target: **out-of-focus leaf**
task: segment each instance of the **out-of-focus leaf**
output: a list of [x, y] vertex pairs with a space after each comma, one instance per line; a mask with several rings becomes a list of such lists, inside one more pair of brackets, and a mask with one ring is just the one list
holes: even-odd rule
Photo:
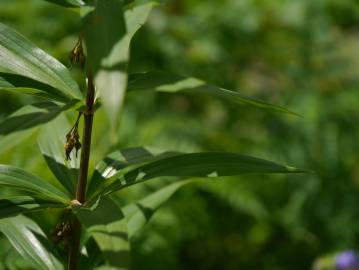
[[32, 128], [34, 129], [29, 129], [22, 131], [16, 132], [6, 135], [0, 135], [0, 153], [2, 153], [8, 150], [17, 145], [24, 140], [31, 136], [37, 129], [38, 128]]
[[190, 180], [183, 181], [179, 181], [164, 187], [157, 191], [149, 195], [135, 203], [129, 204], [122, 208], [122, 210], [126, 217], [128, 221], [128, 233], [130, 238], [134, 236], [150, 219], [153, 215], [165, 202], [169, 200], [176, 191], [185, 185], [194, 181]]
[[27, 212], [35, 211], [48, 208], [62, 208], [66, 207], [66, 205], [50, 200], [39, 199], [34, 197], [28, 196], [15, 196], [17, 197], [1, 198], [0, 201], [0, 219], [21, 214]]
[[93, 269], [103, 261], [104, 261], [104, 259], [98, 246], [95, 240], [92, 237], [88, 239], [84, 245], [84, 248], [79, 261], [79, 269], [86, 269], [91, 270]]
[[248, 173], [303, 173], [309, 171], [298, 169], [293, 167], [282, 165], [266, 160], [234, 153], [207, 152], [201, 153], [179, 154], [173, 156], [162, 158], [138, 167], [118, 177], [114, 176], [115, 180], [105, 188], [105, 193], [110, 193], [128, 186], [142, 182], [151, 179], [164, 176], [177, 177], [201, 177], [208, 178], [228, 176], [238, 175]]
[[133, 147], [113, 152], [107, 156], [97, 165], [93, 175], [92, 176], [88, 188], [88, 195], [90, 196], [103, 185], [105, 184], [106, 180], [110, 178], [120, 171], [128, 167], [136, 165], [155, 160], [161, 158], [177, 154], [177, 152], [164, 152], [157, 149], [146, 147]]
[[21, 256], [31, 263], [35, 269], [43, 270], [61, 270], [65, 268], [62, 265], [51, 252], [51, 244], [42, 230], [35, 222], [24, 216], [20, 215], [18, 216], [4, 219], [0, 219], [0, 230], [8, 239]]
[[9, 134], [13, 132], [20, 131], [32, 128], [39, 125], [44, 124], [52, 120], [64, 110], [67, 109], [67, 106], [60, 106], [54, 103], [50, 102], [41, 102], [28, 105], [24, 106], [0, 122], [0, 135], [5, 135]]
[[78, 174], [79, 162], [79, 158], [75, 158], [75, 155], [70, 161], [66, 161], [64, 145], [66, 141], [66, 135], [71, 128], [69, 123], [64, 115], [61, 115], [56, 119], [47, 124], [41, 129], [38, 140], [39, 147], [43, 155], [48, 166], [59, 181], [66, 189], [70, 194], [74, 195], [75, 185], [77, 178]]
[[47, 182], [19, 168], [13, 166], [7, 165], [0, 165], [0, 185], [6, 186], [8, 187], [33, 193], [38, 196], [63, 203], [67, 203], [70, 199], [69, 195]]
[[109, 0], [107, 1], [96, 1], [95, 8], [91, 11], [83, 18], [84, 32], [87, 48], [89, 61], [94, 71], [95, 81], [96, 86], [101, 96], [104, 107], [108, 114], [113, 125], [117, 123], [118, 116], [123, 100], [127, 83], [127, 65], [129, 58], [129, 53], [130, 41], [139, 28], [144, 24], [154, 4], [153, 2], [135, 6], [123, 13], [123, 2], [118, 0]]
[[68, 7], [80, 7], [85, 5], [86, 3], [84, 1], [80, 0], [45, 0], [45, 1], [53, 3], [61, 6]]
[[42, 50], [34, 45], [24, 37], [6, 25], [0, 23], [0, 71], [6, 73], [17, 74], [41, 82], [61, 91], [64, 95], [74, 99], [82, 99], [82, 94], [79, 89], [77, 83], [72, 78], [68, 70], [62, 64]]
[[69, 97], [65, 95], [60, 91], [50, 86], [45, 84], [26, 77], [14, 74], [4, 73], [0, 73], [0, 91], [2, 90], [17, 93], [31, 95], [42, 98], [61, 102], [65, 103], [69, 101]]
[[150, 90], [171, 93], [183, 92], [190, 93], [207, 94], [230, 100], [230, 101], [257, 107], [268, 110], [293, 114], [298, 116], [298, 114], [280, 106], [271, 104], [260, 100], [244, 96], [238, 92], [229, 90], [209, 84], [201, 80], [191, 77], [186, 77], [162, 71], [153, 71], [149, 72], [130, 74], [128, 82], [128, 91], [143, 90]]
[[130, 256], [129, 252], [130, 248], [127, 231], [127, 222], [121, 210], [110, 198], [103, 197], [95, 203], [91, 208], [87, 208], [79, 206], [73, 206], [75, 213], [90, 235], [94, 238], [105, 257], [108, 266], [115, 267], [122, 269], [129, 269], [130, 261]]

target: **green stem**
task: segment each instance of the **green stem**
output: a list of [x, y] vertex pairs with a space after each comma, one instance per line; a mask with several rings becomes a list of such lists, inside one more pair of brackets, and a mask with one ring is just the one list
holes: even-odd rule
[[[89, 71], [87, 76], [88, 82], [86, 102], [86, 109], [84, 112], [84, 125], [81, 156], [80, 165], [79, 175], [76, 194], [76, 199], [79, 203], [83, 204], [86, 199], [86, 188], [90, 155], [91, 143], [91, 139], [93, 123], [93, 109], [95, 92], [95, 88], [93, 82], [93, 76], [91, 71]], [[71, 270], [78, 270], [78, 260], [80, 256], [80, 248], [81, 228], [81, 224], [76, 218], [72, 226], [72, 234], [70, 246], [69, 250], [68, 269]]]

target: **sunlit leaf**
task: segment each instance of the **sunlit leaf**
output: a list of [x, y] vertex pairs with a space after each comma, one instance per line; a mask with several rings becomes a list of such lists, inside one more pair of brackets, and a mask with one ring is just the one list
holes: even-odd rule
[[19, 168], [13, 166], [7, 165], [0, 165], [0, 185], [1, 185], [24, 191], [30, 192], [38, 196], [63, 203], [67, 203], [70, 199], [69, 195], [44, 180], [33, 175]]
[[142, 90], [163, 92], [170, 93], [175, 93], [180, 92], [200, 94], [207, 94], [229, 100], [233, 102], [257, 107], [268, 110], [281, 112], [299, 115], [281, 106], [275, 105], [256, 99], [242, 95], [238, 92], [229, 90], [209, 84], [201, 80], [191, 77], [186, 77], [162, 71], [152, 71], [150, 72], [130, 74], [128, 82], [128, 91]]
[[51, 244], [42, 230], [34, 221], [24, 216], [18, 216], [4, 219], [0, 219], [0, 230], [8, 239], [21, 256], [33, 265], [34, 269], [45, 270], [61, 270], [65, 268], [62, 265], [58, 260], [51, 252]]
[[42, 209], [55, 208], [64, 208], [66, 205], [50, 200], [39, 199], [31, 196], [17, 196], [15, 197], [8, 197], [0, 199], [0, 219], [7, 217], [14, 216], [24, 213], [28, 212], [37, 211]]
[[49, 85], [62, 92], [64, 96], [76, 99], [82, 99], [82, 94], [79, 89], [77, 83], [72, 78], [68, 70], [62, 64], [42, 50], [34, 45], [24, 37], [6, 25], [0, 23], [0, 71], [4, 73], [8, 73], [20, 75], [40, 82]]
[[90, 208], [78, 206], [73, 206], [75, 213], [90, 235], [95, 239], [105, 258], [108, 266], [115, 267], [122, 269], [129, 269], [130, 261], [130, 256], [129, 252], [130, 246], [128, 241], [127, 226], [126, 220], [121, 210], [113, 201], [105, 197], [103, 197]]
[[61, 6], [68, 7], [80, 7], [85, 5], [86, 3], [84, 1], [80, 0], [45, 0], [45, 1], [53, 3]]
[[71, 127], [68, 121], [64, 115], [58, 116], [58, 118], [42, 127], [38, 140], [38, 144], [48, 166], [59, 181], [66, 189], [70, 194], [74, 195], [75, 184], [77, 180], [79, 164], [79, 158], [76, 158], [74, 154], [70, 161], [66, 161], [64, 145], [66, 141], [66, 134], [70, 131]]
[[135, 168], [124, 174], [112, 177], [116, 179], [104, 189], [106, 193], [110, 193], [128, 186], [136, 184], [147, 180], [164, 176], [177, 177], [198, 177], [211, 178], [238, 175], [248, 173], [303, 173], [309, 171], [294, 168], [289, 166], [282, 165], [269, 161], [253, 157], [232, 153], [210, 152], [204, 152], [202, 153], [178, 154], [174, 156], [161, 158]]

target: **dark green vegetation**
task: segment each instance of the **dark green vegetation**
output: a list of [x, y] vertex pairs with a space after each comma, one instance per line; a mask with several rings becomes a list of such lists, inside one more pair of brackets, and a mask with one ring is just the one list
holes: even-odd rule
[[[157, 87], [180, 79], [176, 76], [165, 75], [166, 80], [151, 80], [151, 87], [161, 91], [155, 94], [150, 91], [131, 91], [127, 94], [118, 127], [110, 133], [106, 110], [96, 111], [90, 167], [91, 172], [104, 155], [125, 148], [146, 145], [183, 152], [224, 151], [246, 154], [314, 170], [316, 174], [296, 175], [248, 175], [227, 177], [219, 180], [199, 180], [194, 184], [173, 181], [169, 178], [154, 180], [122, 190], [93, 211], [100, 214], [102, 209], [116, 209], [153, 193], [152, 197], [121, 209], [128, 219], [133, 269], [308, 269], [318, 257], [344, 249], [358, 247], [357, 215], [359, 172], [358, 138], [359, 102], [357, 71], [359, 67], [357, 28], [359, 24], [359, 8], [354, 1], [325, 0], [321, 1], [202, 1], [188, 0], [184, 1], [167, 1], [152, 12], [148, 22], [133, 39], [128, 68], [130, 73], [128, 90], [146, 90], [138, 79], [139, 73], [151, 70], [165, 70], [202, 79], [226, 89], [238, 89], [244, 96], [253, 96], [274, 104], [281, 104], [303, 116], [299, 117], [254, 108], [241, 102], [241, 95], [227, 96], [226, 91], [210, 96], [203, 94], [198, 81], [190, 80], [175, 87]], [[46, 161], [58, 178], [70, 180], [62, 183], [66, 189], [46, 191], [47, 198], [24, 197], [1, 202], [4, 215], [46, 207], [54, 208], [43, 212], [26, 212], [42, 229], [24, 217], [1, 226], [2, 231], [24, 224], [37, 236], [50, 233], [63, 216], [59, 200], [73, 191], [76, 178], [73, 171], [64, 170], [59, 164], [64, 162], [63, 158], [44, 158], [63, 151], [65, 136], [78, 115], [70, 111], [50, 124], [41, 127], [42, 131], [26, 132], [27, 139], [20, 143], [21, 133], [9, 134], [23, 126], [32, 128], [32, 121], [44, 123], [66, 110], [61, 105], [43, 102], [25, 108], [9, 122], [0, 128], [0, 162], [25, 169], [59, 187], [56, 179], [46, 167]], [[69, 67], [68, 54], [76, 42], [80, 28], [79, 17], [72, 12], [46, 2], [25, 0], [2, 0], [0, 4], [1, 22], [12, 27]], [[102, 187], [107, 192], [130, 183], [136, 171], [132, 166], [139, 162], [160, 162], [149, 153], [161, 154], [161, 151], [137, 148], [129, 151], [116, 152], [99, 165], [97, 172], [103, 172], [108, 164], [116, 168], [126, 168], [125, 180]], [[3, 119], [22, 106], [39, 102], [33, 97], [0, 91], [1, 115]], [[58, 84], [48, 88], [46, 82], [1, 77], [0, 87], [23, 83], [17, 86], [44, 90], [58, 101], [65, 102], [67, 96], [57, 91]], [[29, 269], [28, 263], [20, 259], [5, 238], [1, 238], [1, 262], [5, 269]], [[143, 164], [149, 175], [184, 176], [182, 170], [169, 170], [162, 174]], [[153, 217], [143, 231], [136, 232], [162, 203], [185, 184]], [[70, 71], [80, 84], [80, 89], [85, 89], [82, 71], [77, 64]], [[77, 213], [86, 227], [94, 226], [93, 220], [87, 219], [88, 211], [80, 208]], [[88, 190], [94, 195], [100, 175], [95, 173]], [[1, 187], [2, 197], [18, 195], [14, 190]], [[113, 215], [99, 219], [106, 223], [121, 218], [120, 212]], [[121, 236], [127, 227], [119, 223], [114, 233]], [[89, 241], [89, 254], [97, 254], [95, 242]], [[109, 254], [104, 257], [127, 262], [123, 257]], [[13, 179], [1, 177], [0, 182], [15, 185]], [[63, 244], [59, 243], [59, 256], [65, 257]], [[124, 69], [125, 56], [115, 68]], [[118, 115], [113, 107], [107, 106], [110, 115]], [[188, 89], [172, 95], [165, 92], [182, 90], [181, 86]], [[234, 169], [226, 162], [224, 172]], [[35, 183], [28, 191], [36, 190], [40, 186]], [[159, 157], [171, 159], [172, 152]], [[119, 30], [111, 42], [124, 33]], [[18, 117], [29, 112], [31, 117]], [[148, 85], [145, 74], [141, 80]], [[227, 161], [222, 156], [215, 161]], [[127, 162], [112, 162], [125, 158]], [[95, 260], [103, 260], [98, 256], [91, 256]], [[189, 93], [188, 88], [194, 89], [196, 93]], [[88, 260], [81, 265], [91, 265]], [[93, 66], [100, 66], [94, 59]], [[71, 96], [77, 93], [71, 88]]]

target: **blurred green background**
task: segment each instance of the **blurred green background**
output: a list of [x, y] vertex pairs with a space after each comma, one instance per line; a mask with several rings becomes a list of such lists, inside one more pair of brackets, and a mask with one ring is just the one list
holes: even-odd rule
[[[153, 11], [147, 24], [133, 39], [130, 70], [135, 72], [162, 69], [186, 75], [192, 75], [218, 85], [285, 106], [301, 114], [302, 118], [263, 111], [223, 102], [212, 97], [140, 93], [131, 93], [126, 98], [118, 136], [113, 144], [101, 111], [95, 117], [94, 149], [92, 167], [110, 150], [131, 146], [148, 145], [172, 150], [195, 151], [217, 150], [242, 153], [314, 170], [316, 174], [281, 176], [252, 175], [207, 181], [180, 190], [153, 218], [149, 225], [136, 238], [133, 244], [133, 269], [183, 269], [240, 269], [297, 270], [310, 269], [316, 262], [316, 269], [331, 269], [330, 255], [342, 250], [359, 248], [359, 28], [359, 3], [354, 0], [167, 0]], [[68, 53], [76, 41], [80, 22], [76, 13], [40, 0], [0, 0], [0, 21], [13, 27], [68, 66]], [[54, 181], [37, 147], [36, 132], [20, 144], [14, 140], [0, 141], [0, 163], [13, 164]], [[31, 97], [0, 93], [0, 120], [19, 107], [34, 101]], [[130, 201], [145, 195], [167, 180], [159, 180], [119, 193], [121, 201]], [[0, 269], [23, 269], [3, 239], [1, 239]], [[56, 221], [57, 213], [32, 215], [37, 219], [45, 222], [48, 233]], [[74, 76], [78, 76], [79, 71], [73, 68]], [[68, 115], [73, 122], [76, 115]]]

